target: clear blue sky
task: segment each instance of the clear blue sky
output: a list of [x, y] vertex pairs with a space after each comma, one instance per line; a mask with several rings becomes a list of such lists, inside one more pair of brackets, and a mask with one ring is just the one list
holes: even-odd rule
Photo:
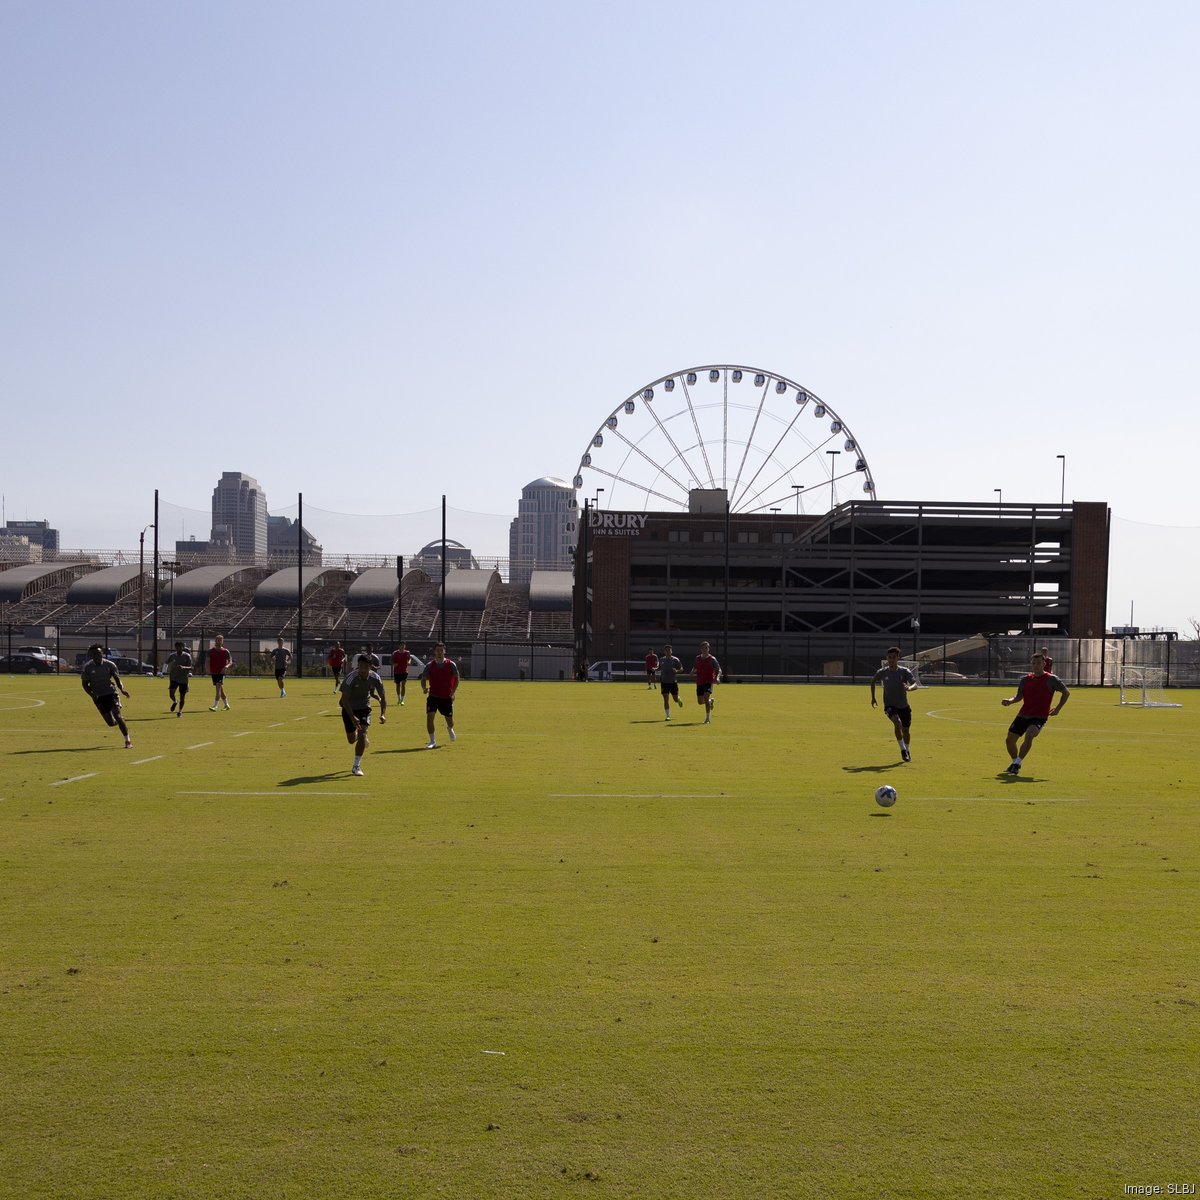
[[[2, 304], [3, 492], [8, 517], [50, 518], [68, 546], [135, 545], [153, 497], [204, 510], [221, 470], [256, 475], [275, 509], [301, 493], [316, 509], [369, 514], [418, 512], [448, 501], [461, 510], [513, 514], [522, 485], [543, 474], [571, 477], [592, 433], [627, 395], [662, 374], [711, 361], [759, 365], [810, 386], [854, 427], [883, 499], [1057, 501], [1064, 453], [1068, 498], [1109, 501], [1118, 524], [1110, 620], [1179, 626], [1200, 610], [1200, 503], [1191, 470], [1198, 370], [1200, 6], [1179, 2], [704, 3], [648, 0], [564, 3], [84, 3], [8, 4], [0, 37]], [[1176, 527], [1160, 537], [1180, 551], [1137, 558], [1140, 525]]]

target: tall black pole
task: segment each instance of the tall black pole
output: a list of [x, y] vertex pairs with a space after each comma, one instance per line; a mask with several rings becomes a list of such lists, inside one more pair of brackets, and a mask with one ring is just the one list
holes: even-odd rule
[[153, 551], [153, 567], [154, 585], [152, 597], [152, 603], [154, 615], [154, 632], [151, 661], [156, 674], [158, 669], [157, 611], [159, 606], [159, 491], [156, 487], [154, 494], [154, 528]]
[[446, 597], [447, 568], [446, 563], [447, 559], [446, 536], [446, 498], [443, 494], [442, 499], [441, 559], [442, 582], [440, 604], [440, 641], [445, 644]]
[[396, 561], [397, 581], [397, 643], [403, 642], [403, 556], [398, 556]]
[[298, 495], [297, 539], [297, 583], [298, 593], [297, 636], [295, 657], [297, 678], [303, 676], [302, 662], [303, 650], [303, 595], [304, 591], [303, 568], [304, 564], [303, 543], [303, 499], [301, 491]]

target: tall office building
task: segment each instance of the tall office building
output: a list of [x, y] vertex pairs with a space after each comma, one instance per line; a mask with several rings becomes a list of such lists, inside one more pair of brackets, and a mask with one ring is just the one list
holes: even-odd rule
[[510, 561], [509, 582], [527, 584], [534, 569], [569, 570], [573, 567], [572, 550], [577, 539], [578, 510], [575, 490], [561, 479], [545, 477], [533, 481], [523, 489], [518, 508], [518, 516], [511, 522], [509, 553]]
[[213, 492], [211, 540], [213, 544], [231, 544], [239, 561], [264, 562], [268, 553], [267, 504], [265, 494], [255, 478], [236, 472], [224, 472]]

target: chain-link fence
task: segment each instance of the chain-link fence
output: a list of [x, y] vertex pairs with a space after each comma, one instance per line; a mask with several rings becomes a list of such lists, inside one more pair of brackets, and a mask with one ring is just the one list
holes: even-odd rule
[[[641, 663], [649, 649], [658, 652], [667, 641], [686, 664], [705, 638], [721, 661], [728, 679], [737, 681], [860, 683], [867, 682], [885, 659], [888, 646], [899, 643], [904, 661], [914, 665], [922, 682], [930, 686], [1006, 684], [1028, 671], [1031, 654], [1045, 648], [1055, 671], [1069, 686], [1118, 686], [1123, 667], [1152, 668], [1165, 687], [1200, 687], [1200, 641], [1168, 639], [982, 637], [923, 639], [811, 634], [730, 634], [727, 640], [717, 631], [705, 634], [638, 633], [607, 641], [605, 653], [585, 657], [573, 643], [504, 638], [447, 639], [447, 651], [465, 678], [559, 681], [583, 678], [591, 665], [593, 678], [621, 677], [623, 671], [603, 670], [603, 664]], [[170, 638], [148, 628], [139, 640], [126, 623], [110, 627], [94, 623], [82, 630], [50, 625], [41, 627], [41, 638], [30, 637], [26, 626], [0, 626], [0, 673], [78, 672], [91, 644], [100, 644], [125, 674], [149, 674], [161, 669], [172, 649]], [[244, 626], [229, 634], [218, 628], [196, 628], [179, 635], [194, 658], [194, 673], [204, 673], [204, 657], [216, 633], [223, 633], [234, 664], [227, 674], [271, 677], [275, 669], [270, 653], [279, 635], [274, 627]], [[337, 635], [322, 632], [302, 639], [284, 638], [292, 657], [289, 676], [329, 676], [327, 660]], [[380, 674], [390, 678], [394, 641], [363, 642], [351, 639], [343, 643], [350, 666], [364, 650], [380, 659]], [[410, 640], [407, 646], [421, 665], [432, 654], [433, 638]]]

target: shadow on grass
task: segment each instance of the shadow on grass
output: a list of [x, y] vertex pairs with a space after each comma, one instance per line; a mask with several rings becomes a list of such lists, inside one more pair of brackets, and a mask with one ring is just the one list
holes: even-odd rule
[[[371, 751], [373, 756], [393, 754], [427, 753], [429, 748], [425, 745], [411, 747], [384, 749]], [[441, 742], [434, 749], [444, 748]], [[447, 747], [451, 743], [445, 743]]]
[[46, 754], [56, 754], [88, 752], [104, 749], [104, 744], [95, 746], [75, 747], [61, 747], [41, 749], [26, 749], [10, 752], [15, 755]]
[[[841, 769], [848, 773], [878, 773], [890, 771], [903, 766], [904, 764], [902, 760], [886, 764], [854, 766], [845, 766]], [[887, 815], [885, 814], [873, 814], [876, 815]]]
[[1011, 784], [1034, 783], [1040, 781], [1032, 775], [1013, 775], [1005, 771], [997, 773], [996, 778], [1003, 782]]
[[298, 777], [279, 781], [279, 787], [292, 787], [341, 779], [348, 775], [349, 771], [337, 771], [317, 775]]

